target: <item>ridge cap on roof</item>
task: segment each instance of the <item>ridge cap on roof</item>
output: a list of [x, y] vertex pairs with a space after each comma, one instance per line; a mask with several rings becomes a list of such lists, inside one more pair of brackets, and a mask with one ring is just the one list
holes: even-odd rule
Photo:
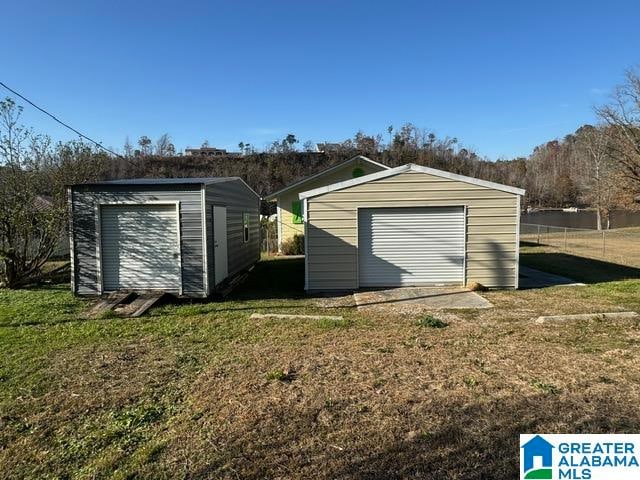
[[411, 171], [433, 175], [453, 180], [485, 187], [521, 196], [525, 194], [525, 190], [520, 188], [472, 177], [412, 163], [408, 163], [397, 167], [384, 170], [360, 177], [309, 190], [299, 194], [300, 199], [310, 198], [327, 193], [338, 190], [399, 174], [407, 171]]

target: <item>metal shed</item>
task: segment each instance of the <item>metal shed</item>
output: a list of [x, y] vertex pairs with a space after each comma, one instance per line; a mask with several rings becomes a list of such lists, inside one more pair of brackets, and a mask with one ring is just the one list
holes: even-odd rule
[[159, 290], [185, 297], [206, 297], [227, 283], [230, 278], [248, 268], [259, 260], [259, 197], [242, 179], [235, 177], [211, 178], [137, 179], [109, 181], [71, 186], [68, 190], [70, 210], [70, 242], [72, 266], [72, 291], [78, 295], [97, 295], [117, 291]]
[[474, 281], [490, 288], [518, 288], [518, 276], [520, 199], [525, 192], [521, 189], [412, 164], [402, 166], [301, 193], [300, 197], [305, 203], [305, 288], [310, 291], [351, 290], [366, 287], [388, 287], [434, 285], [467, 285]]

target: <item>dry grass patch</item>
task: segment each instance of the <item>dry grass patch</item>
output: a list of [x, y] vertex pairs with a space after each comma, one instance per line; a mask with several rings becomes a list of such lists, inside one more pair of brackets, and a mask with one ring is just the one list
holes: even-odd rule
[[[636, 432], [640, 427], [640, 414], [635, 406], [640, 402], [639, 325], [635, 320], [595, 320], [538, 325], [531, 320], [540, 315], [638, 308], [640, 282], [632, 280], [596, 284], [585, 287], [486, 293], [495, 309], [443, 311], [432, 314], [448, 326], [435, 329], [425, 315], [395, 315], [360, 311], [342, 302], [323, 309], [299, 291], [300, 262], [274, 260], [261, 265], [245, 287], [225, 302], [166, 305], [141, 318], [76, 320], [85, 306], [59, 288], [0, 293], [0, 410], [0, 475], [4, 478], [363, 478], [512, 479], [518, 474], [517, 434], [529, 432]], [[343, 320], [248, 319], [252, 312], [271, 313], [338, 314]], [[287, 278], [281, 290], [273, 286], [279, 276]]]
[[[488, 327], [462, 322], [444, 329], [424, 329], [407, 322], [376, 318], [371, 328], [360, 328], [312, 337], [298, 337], [294, 343], [262, 342], [235, 353], [237, 360], [202, 375], [189, 395], [189, 416], [181, 415], [165, 438], [168, 447], [160, 462], [148, 470], [149, 475], [180, 465], [188, 465], [193, 477], [291, 478], [514, 478], [517, 474], [517, 434], [530, 431], [632, 431], [640, 425], [640, 417], [629, 399], [640, 400], [640, 392], [635, 385], [640, 373], [633, 356], [638, 353], [637, 342], [624, 333], [637, 328], [632, 322], [615, 327], [589, 322], [560, 330], [521, 323], [515, 331], [507, 324]], [[264, 375], [283, 364], [297, 373], [292, 382], [271, 381]], [[610, 352], [615, 350], [616, 364], [610, 364]]]

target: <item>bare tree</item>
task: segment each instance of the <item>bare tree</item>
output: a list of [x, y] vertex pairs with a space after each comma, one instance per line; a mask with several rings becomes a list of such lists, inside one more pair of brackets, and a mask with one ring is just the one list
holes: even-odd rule
[[585, 183], [583, 190], [585, 199], [596, 211], [597, 229], [602, 231], [604, 222], [604, 226], [607, 230], [610, 225], [610, 212], [619, 200], [620, 196], [619, 188], [621, 184], [616, 166], [610, 155], [610, 139], [607, 130], [604, 126], [585, 126], [580, 129], [579, 145], [584, 153], [585, 164]]
[[288, 134], [285, 138], [279, 141], [277, 139], [267, 146], [267, 150], [271, 153], [288, 153], [295, 152], [296, 150], [295, 144], [299, 142], [299, 141], [294, 134]]
[[625, 83], [617, 87], [612, 94], [612, 100], [609, 104], [597, 108], [596, 112], [603, 121], [610, 127], [608, 131], [610, 135], [610, 147], [617, 161], [622, 165], [625, 175], [636, 184], [636, 188], [640, 188], [640, 73], [635, 70], [627, 70]]
[[101, 157], [95, 156], [90, 148], [78, 141], [53, 146], [48, 137], [35, 134], [18, 123], [22, 109], [10, 98], [0, 102], [0, 284], [12, 288], [17, 287], [38, 276], [44, 263], [48, 260], [64, 233], [68, 212], [64, 185], [85, 181], [99, 175], [101, 167], [99, 163]]
[[128, 135], [125, 140], [124, 146], [123, 148], [125, 157], [129, 157], [133, 156], [134, 151], [133, 147], [130, 142]]
[[155, 154], [159, 156], [170, 156], [175, 154], [175, 148], [171, 141], [171, 138], [168, 133], [163, 133], [156, 142], [155, 150]]
[[149, 138], [145, 135], [144, 135], [139, 138], [138, 143], [140, 147], [140, 154], [143, 156], [147, 156], [151, 154], [151, 148], [152, 142], [150, 138]]

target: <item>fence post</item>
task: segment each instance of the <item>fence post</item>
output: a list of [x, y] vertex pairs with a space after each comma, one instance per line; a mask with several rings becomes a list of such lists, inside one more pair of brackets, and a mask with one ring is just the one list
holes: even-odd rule
[[537, 245], [540, 245], [540, 225], [538, 225], [537, 228]]
[[602, 233], [602, 257], [604, 258], [606, 254], [606, 245], [605, 234], [605, 230], [603, 230]]
[[550, 228], [548, 225], [546, 228], [546, 244], [548, 245], [552, 245], [551, 243], [550, 232]]
[[567, 251], [567, 229], [565, 226], [564, 231], [564, 250]]

